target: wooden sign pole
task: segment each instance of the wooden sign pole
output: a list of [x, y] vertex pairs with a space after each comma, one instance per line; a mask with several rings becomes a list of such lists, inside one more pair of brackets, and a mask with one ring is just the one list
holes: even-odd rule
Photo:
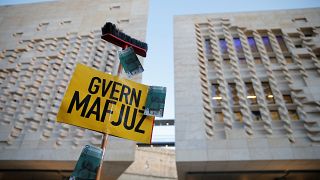
[[[100, 180], [102, 168], [103, 163], [104, 159], [105, 151], [106, 153], [106, 148], [108, 140], [109, 135], [107, 133], [103, 133], [102, 144], [101, 142], [102, 155], [101, 162], [99, 168], [97, 172], [96, 180]], [[117, 72], [117, 76], [120, 76], [122, 71], [122, 66], [119, 60], [119, 64]], [[129, 46], [127, 45], [125, 45], [122, 49], [124, 50], [125, 49]]]

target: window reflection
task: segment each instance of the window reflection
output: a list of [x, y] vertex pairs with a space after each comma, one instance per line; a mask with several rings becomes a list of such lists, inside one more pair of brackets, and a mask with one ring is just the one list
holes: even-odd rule
[[235, 48], [237, 53], [243, 53], [243, 48], [242, 47], [241, 40], [238, 38], [233, 38]]
[[277, 35], [276, 38], [282, 51], [284, 52], [288, 52], [288, 49], [284, 40], [282, 36], [281, 35]]
[[227, 43], [225, 39], [219, 39], [220, 50], [222, 54], [227, 54], [228, 52]]
[[265, 46], [267, 52], [273, 52], [273, 50], [268, 36], [262, 36], [263, 43]]
[[248, 37], [248, 41], [250, 48], [253, 53], [257, 53], [258, 51], [255, 40], [253, 37]]

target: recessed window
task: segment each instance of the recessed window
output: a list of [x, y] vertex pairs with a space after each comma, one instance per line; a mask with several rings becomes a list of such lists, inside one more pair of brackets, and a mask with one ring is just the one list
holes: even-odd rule
[[216, 112], [215, 115], [215, 121], [219, 122], [223, 122], [224, 120], [224, 116], [222, 112]]
[[245, 84], [247, 92], [247, 98], [249, 103], [253, 105], [253, 104], [257, 104], [257, 98], [255, 94], [254, 87], [253, 89], [253, 84], [250, 82], [246, 82]]
[[299, 118], [298, 114], [296, 110], [288, 110], [289, 115], [291, 119], [291, 120], [295, 121], [299, 120]]
[[207, 56], [207, 57], [212, 55], [212, 49], [210, 39], [205, 39], [204, 43], [205, 42], [204, 46], [205, 44], [205, 52]]
[[253, 120], [256, 121], [261, 121], [262, 117], [261, 119], [261, 115], [260, 111], [251, 111]]
[[235, 83], [230, 83], [228, 84], [229, 90], [229, 94], [231, 98], [231, 100], [230, 104], [235, 105], [239, 105], [239, 98], [237, 94], [237, 90], [236, 85]]
[[305, 37], [311, 37], [315, 36], [314, 31], [313, 33], [313, 28], [309, 27], [304, 27], [306, 28], [300, 28]]
[[121, 6], [119, 5], [121, 4], [114, 4], [110, 6], [110, 10], [119, 10]]
[[271, 63], [273, 64], [278, 63], [276, 57], [269, 57]]
[[308, 22], [307, 19], [308, 18], [302, 17], [298, 17], [291, 20], [294, 22], [299, 22], [297, 23], [301, 22], [299, 23], [304, 23]]
[[303, 47], [302, 44], [298, 43], [300, 44], [295, 44], [295, 48], [302, 48]]
[[287, 63], [290, 64], [294, 63], [293, 62], [293, 61], [292, 57], [288, 56], [285, 57]]
[[293, 102], [292, 97], [291, 99], [291, 95], [283, 95], [283, 98], [286, 104], [292, 104]]
[[219, 39], [220, 50], [222, 54], [227, 54], [228, 52], [227, 43], [225, 39]]
[[272, 110], [270, 111], [271, 119], [275, 121], [276, 121], [280, 120], [280, 116], [278, 110]]
[[250, 48], [253, 53], [257, 53], [258, 51], [255, 40], [253, 37], [248, 37], [248, 41]]
[[283, 52], [288, 52], [288, 49], [284, 40], [282, 36], [281, 35], [277, 35], [276, 38], [278, 43], [280, 47]]
[[266, 100], [268, 104], [273, 104], [275, 103], [273, 93], [272, 95], [272, 91], [270, 87], [269, 82], [262, 82], [262, 87], [264, 91], [265, 97], [266, 95]]
[[235, 111], [234, 113], [235, 119], [236, 121], [241, 122], [243, 121], [243, 117], [241, 112], [239, 111]]
[[237, 53], [243, 53], [243, 48], [242, 47], [241, 40], [238, 38], [233, 38], [234, 45]]
[[256, 57], [254, 58], [255, 64], [262, 64], [262, 62], [261, 57]]
[[219, 84], [213, 84], [211, 85], [212, 99], [212, 105], [215, 106], [220, 106], [221, 104], [222, 96], [221, 98], [221, 93], [219, 89]]
[[239, 63], [242, 64], [246, 64], [246, 59], [243, 57], [239, 57], [241, 58], [237, 58], [239, 59]]
[[268, 36], [262, 36], [262, 40], [267, 52], [273, 52], [273, 51], [270, 40]]

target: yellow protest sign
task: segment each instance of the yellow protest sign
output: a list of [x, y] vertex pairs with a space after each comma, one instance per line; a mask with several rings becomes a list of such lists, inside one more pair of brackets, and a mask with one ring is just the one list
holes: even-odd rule
[[144, 115], [144, 110], [148, 92], [148, 86], [114, 76], [102, 72], [81, 64], [77, 64], [76, 68], [70, 82], [60, 107], [57, 117], [57, 121], [89, 129], [96, 131], [110, 134], [116, 136], [141, 142], [146, 143], [151, 143], [152, 132], [154, 121], [154, 117]]

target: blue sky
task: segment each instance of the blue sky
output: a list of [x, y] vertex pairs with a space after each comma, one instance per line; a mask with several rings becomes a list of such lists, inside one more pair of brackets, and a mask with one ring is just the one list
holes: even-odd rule
[[[173, 15], [192, 14], [213, 13], [232, 12], [255, 11], [265, 10], [288, 9], [320, 7], [320, 0], [150, 0], [149, 5], [149, 14], [147, 32], [147, 42], [149, 46], [148, 55], [144, 65], [145, 72], [143, 74], [143, 84], [153, 85], [166, 86], [167, 90], [166, 106], [164, 116], [165, 119], [171, 119], [175, 117], [174, 112], [174, 91], [173, 68]], [[35, 2], [39, 2], [44, 0], [0, 0], [0, 5], [26, 3]]]

